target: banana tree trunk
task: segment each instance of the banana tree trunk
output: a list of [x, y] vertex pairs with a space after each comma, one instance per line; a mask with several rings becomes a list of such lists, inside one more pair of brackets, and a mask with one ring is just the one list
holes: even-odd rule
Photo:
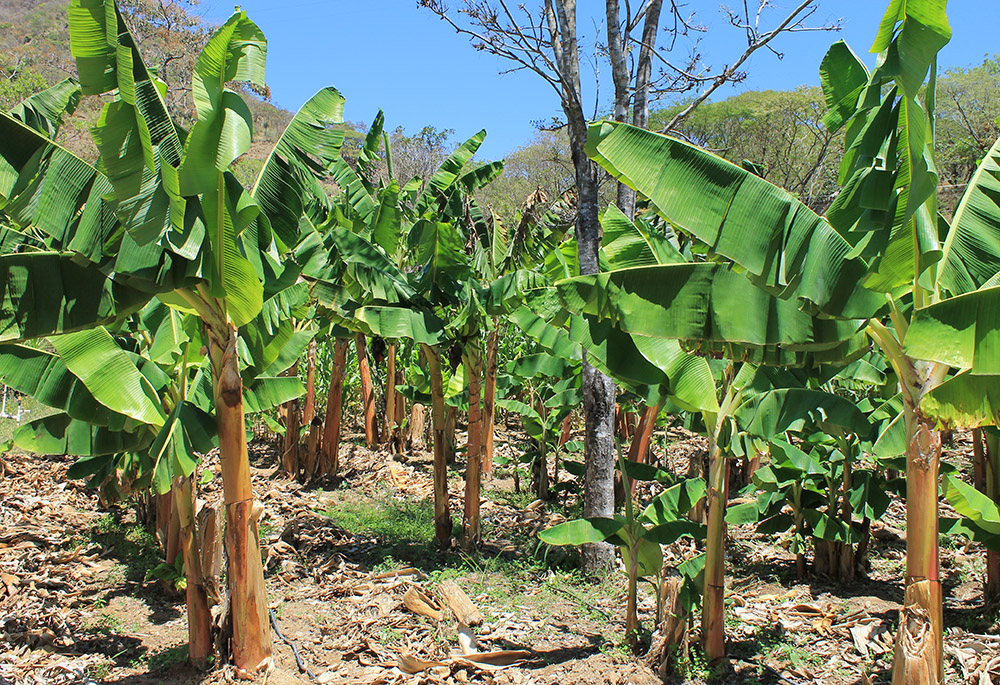
[[[282, 441], [281, 462], [282, 470], [294, 478], [298, 476], [299, 465], [299, 439], [301, 428], [302, 415], [300, 411], [298, 398], [283, 404], [285, 431]], [[298, 373], [298, 363], [294, 363], [285, 375], [292, 377], [296, 377]]]
[[467, 550], [476, 547], [480, 541], [480, 488], [483, 433], [483, 420], [481, 408], [480, 383], [482, 372], [482, 359], [478, 339], [468, 346], [464, 361], [465, 366], [468, 371], [469, 387], [469, 403], [467, 441], [467, 460], [465, 480], [465, 494], [462, 544]]
[[322, 442], [320, 471], [322, 475], [335, 476], [339, 468], [339, 446], [342, 414], [343, 384], [346, 366], [346, 358], [348, 343], [347, 339], [337, 338], [334, 345], [334, 360], [327, 403], [326, 415]]
[[172, 493], [166, 493], [162, 495], [156, 495], [155, 500], [157, 508], [157, 519], [156, 523], [157, 533], [164, 550], [164, 560], [170, 564], [174, 563], [180, 550], [179, 534], [179, 521]]
[[360, 371], [366, 445], [372, 450], [378, 442], [378, 425], [376, 419], [375, 397], [370, 365], [368, 357], [366, 339], [363, 333], [357, 332], [356, 337], [356, 348]]
[[532, 466], [532, 483], [535, 495], [540, 501], [547, 501], [549, 492], [549, 482], [547, 461], [548, 457], [548, 432], [545, 428], [549, 418], [548, 411], [541, 399], [536, 397], [533, 403], [535, 410], [541, 418], [543, 429], [541, 438], [532, 441], [537, 447], [537, 454]]
[[309, 483], [316, 474], [320, 441], [321, 441], [322, 424], [318, 418], [314, 418], [309, 425], [306, 441], [306, 451], [305, 458], [301, 474], [301, 479], [303, 483]]
[[941, 448], [940, 434], [934, 428], [934, 422], [921, 414], [909, 400], [904, 405], [907, 450], [906, 498], [907, 528], [906, 588], [894, 656], [892, 685], [933, 684], [941, 682], [943, 677], [943, 621], [938, 549], [938, 477]]
[[413, 450], [423, 450], [426, 446], [425, 440], [426, 426], [426, 409], [423, 404], [413, 403], [411, 410], [411, 415], [409, 429], [409, 436], [410, 448]]
[[[629, 461], [645, 464], [648, 460], [649, 449], [652, 435], [656, 425], [657, 418], [662, 407], [662, 402], [647, 406], [641, 416], [632, 442], [627, 457]], [[632, 479], [631, 484], [631, 493], [634, 494], [638, 481]]]
[[[842, 483], [840, 520], [850, 529], [852, 527], [854, 511], [850, 501], [850, 494], [853, 487], [853, 460], [849, 452], [845, 451], [844, 470]], [[854, 580], [856, 573], [856, 563], [853, 545], [849, 539], [836, 541], [838, 556], [838, 563], [837, 570], [839, 580]]]
[[540, 500], [547, 501], [549, 493], [549, 480], [547, 464], [547, 454], [546, 445], [544, 440], [538, 440], [538, 453], [534, 465], [533, 481], [535, 496]]
[[[402, 449], [402, 427], [406, 411], [405, 402], [405, 398], [400, 392], [394, 392], [395, 400], [393, 404], [394, 422], [397, 431], [397, 435], [400, 445], [400, 452]], [[396, 368], [395, 373], [395, 385], [397, 386], [405, 384], [405, 378], [403, 372], [400, 368]]]
[[497, 374], [499, 330], [495, 327], [489, 334], [487, 340], [484, 387], [483, 392], [483, 421], [484, 447], [482, 465], [482, 471], [488, 474], [492, 473], [494, 468], [493, 463], [495, 431], [495, 405]]
[[983, 431], [980, 427], [971, 431], [973, 450], [973, 485], [979, 491], [986, 494], [986, 463], [985, 448]]
[[[995, 503], [1000, 503], [1000, 464], [1000, 439], [994, 433], [987, 433], [985, 454], [983, 459], [984, 493]], [[1000, 552], [988, 549], [986, 553], [986, 577], [984, 585], [984, 599], [988, 604], [1000, 598]]]
[[240, 376], [236, 348], [238, 335], [235, 327], [228, 325], [222, 330], [208, 329], [210, 344], [209, 351], [212, 368], [226, 519], [226, 541], [230, 602], [233, 663], [239, 671], [254, 673], [268, 668], [271, 662], [272, 648], [268, 623], [267, 602], [257, 524], [264, 507], [255, 500], [252, 488], [246, 440], [242, 380]]
[[706, 658], [710, 663], [725, 656], [724, 580], [725, 576], [725, 516], [726, 508], [725, 491], [728, 478], [729, 462], [713, 439], [709, 451], [708, 484], [706, 495], [708, 514], [704, 577], [705, 583], [702, 620], [703, 646]]
[[638, 562], [637, 558], [629, 560], [628, 575], [628, 584], [626, 614], [625, 637], [626, 643], [633, 653], [638, 653], [639, 649], [639, 624], [637, 612], [637, 596]]
[[385, 400], [384, 429], [386, 441], [393, 445], [397, 444], [396, 437], [398, 433], [398, 425], [395, 421], [396, 415], [396, 343], [389, 343], [388, 348], [386, 382], [384, 394]]
[[195, 496], [193, 479], [189, 476], [185, 478], [176, 478], [173, 483], [171, 493], [178, 516], [180, 531], [180, 545], [183, 552], [186, 583], [186, 598], [188, 618], [189, 656], [191, 663], [200, 669], [206, 667], [213, 650], [212, 623], [207, 591], [203, 581], [202, 556], [199, 547], [195, 516]]
[[454, 464], [456, 460], [456, 448], [457, 444], [456, 435], [458, 412], [457, 408], [452, 406], [446, 406], [445, 409], [444, 439], [445, 460], [448, 465]]
[[312, 340], [309, 345], [307, 355], [307, 364], [306, 393], [302, 415], [302, 419], [305, 425], [310, 425], [315, 414], [315, 368], [317, 345], [316, 341]]
[[422, 344], [431, 381], [432, 401], [432, 419], [434, 462], [434, 473], [435, 538], [442, 547], [450, 545], [452, 530], [452, 520], [449, 512], [446, 449], [446, 424], [443, 381], [441, 367], [441, 354], [440, 347]]

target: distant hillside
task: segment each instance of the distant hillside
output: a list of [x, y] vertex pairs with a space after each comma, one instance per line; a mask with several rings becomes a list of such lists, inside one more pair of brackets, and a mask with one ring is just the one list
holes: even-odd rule
[[[0, 99], [0, 107], [8, 109], [28, 96], [76, 73], [75, 63], [70, 52], [68, 21], [68, 0], [0, 0]], [[167, 106], [182, 125], [189, 126], [196, 114], [190, 96], [191, 73], [198, 54], [213, 28], [198, 16], [196, 3], [189, 0], [174, 2], [154, 0], [120, 0], [119, 4], [147, 63], [167, 84]], [[253, 116], [255, 133], [252, 150], [236, 164], [235, 172], [244, 182], [254, 177], [263, 159], [292, 117], [291, 113], [247, 91], [245, 98]], [[100, 112], [101, 101], [91, 97], [83, 100], [79, 109], [60, 133], [60, 142], [84, 158], [93, 159], [96, 154], [88, 129]]]

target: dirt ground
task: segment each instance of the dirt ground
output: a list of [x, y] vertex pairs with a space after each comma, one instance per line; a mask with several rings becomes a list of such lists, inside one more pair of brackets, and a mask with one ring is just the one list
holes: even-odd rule
[[[273, 620], [282, 636], [274, 635], [275, 667], [265, 678], [268, 683], [444, 683], [652, 685], [662, 679], [624, 646], [624, 573], [612, 573], [599, 584], [581, 578], [573, 571], [575, 551], [540, 546], [533, 534], [574, 511], [575, 497], [545, 506], [513, 491], [513, 481], [500, 475], [484, 484], [484, 545], [480, 554], [436, 550], [431, 544], [429, 455], [372, 453], [355, 443], [347, 448], [341, 480], [306, 487], [274, 474], [274, 458], [266, 445], [255, 446], [253, 478], [266, 509], [261, 534]], [[187, 666], [184, 597], [167, 583], [147, 575], [158, 563], [158, 545], [127, 507], [102, 508], [94, 491], [64, 477], [69, 461], [6, 454], [0, 465], [0, 683], [122, 683], [127, 685], [236, 682], [233, 672], [224, 666], [202, 673]], [[666, 677], [672, 683], [828, 683], [832, 685], [887, 683], [901, 595], [906, 522], [901, 501], [875, 527], [869, 577], [845, 585], [796, 577], [794, 560], [780, 536], [755, 536], [750, 529], [732, 529], [727, 562], [727, 634], [732, 658], [727, 668], [713, 671], [692, 656]], [[1000, 638], [996, 608], [983, 609], [980, 585], [984, 564], [982, 549], [959, 538], [942, 537], [942, 566], [945, 600], [947, 683], [1000, 683]], [[457, 583], [482, 615], [482, 622], [461, 632], [441, 590], [442, 584]], [[674, 430], [666, 438], [668, 464], [680, 470], [703, 448], [698, 438]], [[692, 543], [680, 543], [665, 550], [668, 565], [696, 553]], [[203, 475], [200, 496], [210, 501], [220, 496], [220, 479]], [[654, 599], [646, 589], [640, 599], [641, 619], [648, 628], [653, 623]], [[965, 465], [967, 443], [960, 437], [947, 457]], [[456, 470], [451, 484], [453, 513], [460, 507], [462, 482]], [[218, 476], [218, 461], [209, 454], [204, 469]]]

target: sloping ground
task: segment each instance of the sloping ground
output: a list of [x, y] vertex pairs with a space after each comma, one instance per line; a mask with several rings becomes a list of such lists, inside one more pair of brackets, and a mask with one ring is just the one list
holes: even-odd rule
[[[442, 552], [427, 543], [433, 532], [427, 454], [391, 457], [350, 446], [341, 480], [308, 489], [273, 475], [267, 450], [257, 451], [254, 479], [267, 511], [261, 527], [274, 619], [284, 638], [275, 636], [275, 668], [267, 683], [480, 683], [515, 684], [595, 683], [649, 685], [661, 681], [642, 661], [628, 655], [623, 645], [623, 574], [613, 573], [601, 584], [586, 583], [573, 574], [573, 551], [538, 549], [532, 532], [561, 517], [510, 492], [510, 482], [497, 477], [487, 488], [483, 509], [485, 548], [483, 555]], [[225, 667], [201, 674], [184, 665], [186, 634], [183, 599], [146, 574], [157, 565], [157, 545], [129, 510], [101, 511], [95, 494], [64, 478], [68, 462], [9, 455], [0, 465], [0, 630], [0, 683], [217, 683], [233, 681]], [[733, 668], [714, 677], [704, 665], [688, 659], [672, 682], [793, 683], [887, 683], [902, 573], [902, 507], [897, 501], [877, 530], [869, 578], [844, 587], [794, 578], [794, 559], [777, 539], [734, 529], [730, 553], [729, 634]], [[943, 540], [949, 683], [987, 683], [1000, 677], [1000, 650], [995, 611], [983, 611], [978, 585], [982, 562], [979, 549], [949, 539]], [[459, 585], [484, 619], [462, 635], [441, 587], [450, 581]], [[680, 436], [670, 446], [670, 460], [676, 469], [700, 449], [698, 440]], [[690, 543], [667, 550], [670, 564], [695, 552]], [[211, 501], [221, 494], [218, 477], [202, 486], [202, 496]], [[644, 624], [652, 624], [653, 601], [647, 593], [640, 602]], [[462, 483], [456, 477], [451, 486], [457, 503]], [[217, 474], [217, 461], [209, 458], [209, 469]]]

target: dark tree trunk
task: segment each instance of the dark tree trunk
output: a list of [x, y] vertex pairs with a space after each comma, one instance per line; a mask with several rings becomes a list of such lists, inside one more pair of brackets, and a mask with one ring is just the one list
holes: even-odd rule
[[[613, 117], [616, 122], [627, 122], [630, 94], [631, 76], [626, 60], [625, 46], [622, 39], [619, 4], [618, 0], [606, 0], [606, 18], [608, 55], [611, 67], [614, 90]], [[630, 219], [634, 217], [636, 197], [635, 191], [620, 182], [617, 186], [617, 206]]]
[[646, 12], [643, 30], [642, 41], [636, 66], [635, 89], [633, 111], [633, 125], [642, 128], [648, 128], [648, 114], [649, 92], [651, 76], [651, 63], [663, 0], [651, 0]]

